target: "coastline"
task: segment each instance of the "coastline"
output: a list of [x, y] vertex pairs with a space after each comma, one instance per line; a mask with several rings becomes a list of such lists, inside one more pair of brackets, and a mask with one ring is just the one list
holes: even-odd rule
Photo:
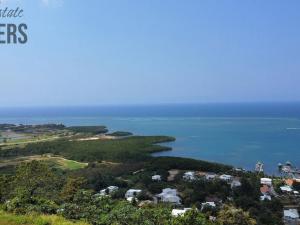
[[[248, 170], [253, 170], [258, 160], [265, 163], [266, 173], [271, 174], [277, 174], [277, 164], [281, 162], [292, 161], [293, 164], [300, 165], [300, 154], [297, 150], [300, 145], [300, 133], [298, 129], [287, 129], [300, 127], [300, 120], [297, 108], [300, 103], [278, 104], [237, 104], [197, 104], [142, 106], [126, 106], [78, 107], [63, 107], [33, 108], [4, 110], [0, 107], [0, 123], [8, 122], [28, 124], [55, 123], [62, 123], [69, 126], [105, 124], [113, 131], [127, 130], [140, 135], [168, 135], [176, 137], [176, 142], [166, 143], [166, 147], [163, 152], [155, 152], [154, 155], [181, 157], [197, 159], [242, 167]], [[253, 107], [251, 111], [245, 114], [246, 110], [239, 114], [238, 107], [243, 106]], [[269, 111], [276, 111], [276, 116]], [[289, 108], [284, 108], [287, 104]]]

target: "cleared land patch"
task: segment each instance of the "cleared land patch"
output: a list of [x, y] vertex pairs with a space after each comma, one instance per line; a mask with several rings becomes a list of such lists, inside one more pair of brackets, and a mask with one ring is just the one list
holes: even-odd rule
[[8, 213], [1, 211], [0, 212], [0, 224], [3, 225], [54, 225], [89, 225], [88, 223], [82, 222], [78, 222], [68, 221], [68, 220], [58, 216], [52, 215], [19, 215]]
[[32, 155], [34, 156], [20, 157], [14, 158], [12, 159], [0, 160], [0, 168], [10, 166], [14, 166], [19, 164], [23, 162], [29, 162], [34, 160], [43, 161], [51, 166], [63, 169], [72, 170], [80, 169], [84, 168], [89, 164], [70, 160], [68, 160], [62, 157], [57, 156], [45, 155]]

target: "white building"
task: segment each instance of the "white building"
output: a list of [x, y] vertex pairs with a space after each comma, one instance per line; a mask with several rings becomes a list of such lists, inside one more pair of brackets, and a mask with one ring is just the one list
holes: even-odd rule
[[233, 176], [224, 174], [219, 177], [219, 178], [224, 181], [229, 182], [232, 180], [232, 177]]
[[125, 197], [126, 199], [131, 198], [135, 198], [138, 194], [142, 192], [142, 190], [138, 189], [130, 189], [126, 192]]
[[156, 175], [152, 176], [152, 181], [161, 181], [161, 176], [159, 175]]
[[265, 194], [261, 196], [260, 195], [260, 200], [263, 201], [267, 200], [271, 201], [271, 199], [272, 199], [270, 195], [266, 194]]
[[183, 179], [188, 181], [192, 181], [196, 179], [195, 174], [195, 172], [191, 171], [187, 172], [185, 172], [183, 176]]
[[107, 187], [107, 188], [100, 191], [100, 195], [102, 195], [102, 196], [110, 194], [118, 190], [119, 188], [116, 186], [111, 186]]
[[177, 190], [175, 189], [165, 188], [167, 189], [163, 189], [161, 193], [155, 196], [162, 202], [166, 202], [176, 204], [180, 204], [181, 200], [180, 197], [177, 196]]
[[265, 171], [264, 170], [264, 168], [263, 170], [264, 164], [260, 162], [258, 162], [255, 166], [255, 171], [260, 173]]
[[261, 178], [261, 183], [262, 185], [266, 185], [271, 186], [272, 184], [272, 179], [268, 178]]
[[201, 210], [202, 210], [206, 207], [213, 208], [217, 207], [216, 206], [215, 202], [205, 202], [201, 204]]
[[231, 183], [231, 187], [232, 189], [238, 187], [242, 186], [241, 185], [241, 182], [238, 180], [233, 180]]
[[205, 175], [205, 179], [208, 180], [212, 180], [216, 179], [217, 175], [214, 173], [206, 173]]
[[298, 225], [299, 223], [299, 214], [297, 210], [298, 209], [287, 209], [289, 210], [284, 210], [284, 218], [283, 218], [285, 223], [289, 225]]
[[287, 186], [282, 186], [281, 185], [280, 190], [285, 193], [289, 193], [293, 191], [293, 189], [289, 186], [285, 185]]
[[181, 216], [182, 216], [188, 211], [192, 209], [190, 208], [186, 208], [182, 209], [173, 209], [172, 212], [172, 216], [176, 217]]

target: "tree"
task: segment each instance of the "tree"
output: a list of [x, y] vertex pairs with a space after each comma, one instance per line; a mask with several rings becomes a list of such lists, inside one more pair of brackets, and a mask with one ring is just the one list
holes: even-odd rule
[[68, 177], [66, 182], [62, 189], [60, 195], [62, 199], [63, 200], [67, 202], [71, 202], [73, 201], [76, 194], [86, 183], [86, 181], [85, 179], [80, 177], [78, 178], [76, 178]]
[[38, 161], [32, 161], [32, 162], [20, 164], [17, 168], [16, 173], [11, 183], [14, 188], [10, 194], [11, 199], [7, 201], [5, 205], [7, 210], [19, 213], [27, 213], [33, 211], [44, 213], [52, 213], [56, 212], [57, 207], [58, 195], [60, 187], [60, 180], [56, 174], [48, 168], [45, 164]]
[[37, 161], [33, 161], [28, 163], [23, 163], [18, 166], [16, 171], [16, 175], [14, 176], [13, 185], [15, 187], [14, 192], [14, 196], [26, 196], [30, 198], [36, 196], [43, 197], [51, 199], [56, 199], [60, 184], [60, 180], [56, 174], [52, 171], [51, 171], [47, 165], [41, 162]]
[[223, 209], [218, 213], [217, 222], [221, 225], [256, 225], [257, 223], [254, 219], [250, 217], [249, 213], [244, 211], [241, 209], [236, 208], [232, 206], [225, 205]]
[[173, 225], [212, 225], [212, 223], [206, 219], [204, 215], [197, 210], [198, 209], [193, 208], [193, 209], [186, 212], [183, 216], [179, 216], [173, 219], [172, 224]]
[[0, 175], [0, 203], [2, 203], [6, 201], [8, 199], [10, 190], [11, 190], [11, 177], [4, 175]]

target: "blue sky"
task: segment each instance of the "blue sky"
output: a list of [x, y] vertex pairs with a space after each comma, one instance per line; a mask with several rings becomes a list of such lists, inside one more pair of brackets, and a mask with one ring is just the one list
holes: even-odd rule
[[27, 23], [29, 42], [25, 45], [0, 45], [1, 86], [0, 91], [0, 106], [88, 105], [119, 104], [187, 103], [206, 102], [245, 102], [268, 101], [300, 101], [300, 22], [300, 1], [252, 0], [222, 0], [191, 0], [185, 1], [163, 0], [91, 0], [87, 1], [71, 0], [7, 0], [0, 7], [8, 6], [12, 8], [18, 6], [24, 9], [24, 17], [19, 20], [11, 20], [0, 18], [0, 23]]

